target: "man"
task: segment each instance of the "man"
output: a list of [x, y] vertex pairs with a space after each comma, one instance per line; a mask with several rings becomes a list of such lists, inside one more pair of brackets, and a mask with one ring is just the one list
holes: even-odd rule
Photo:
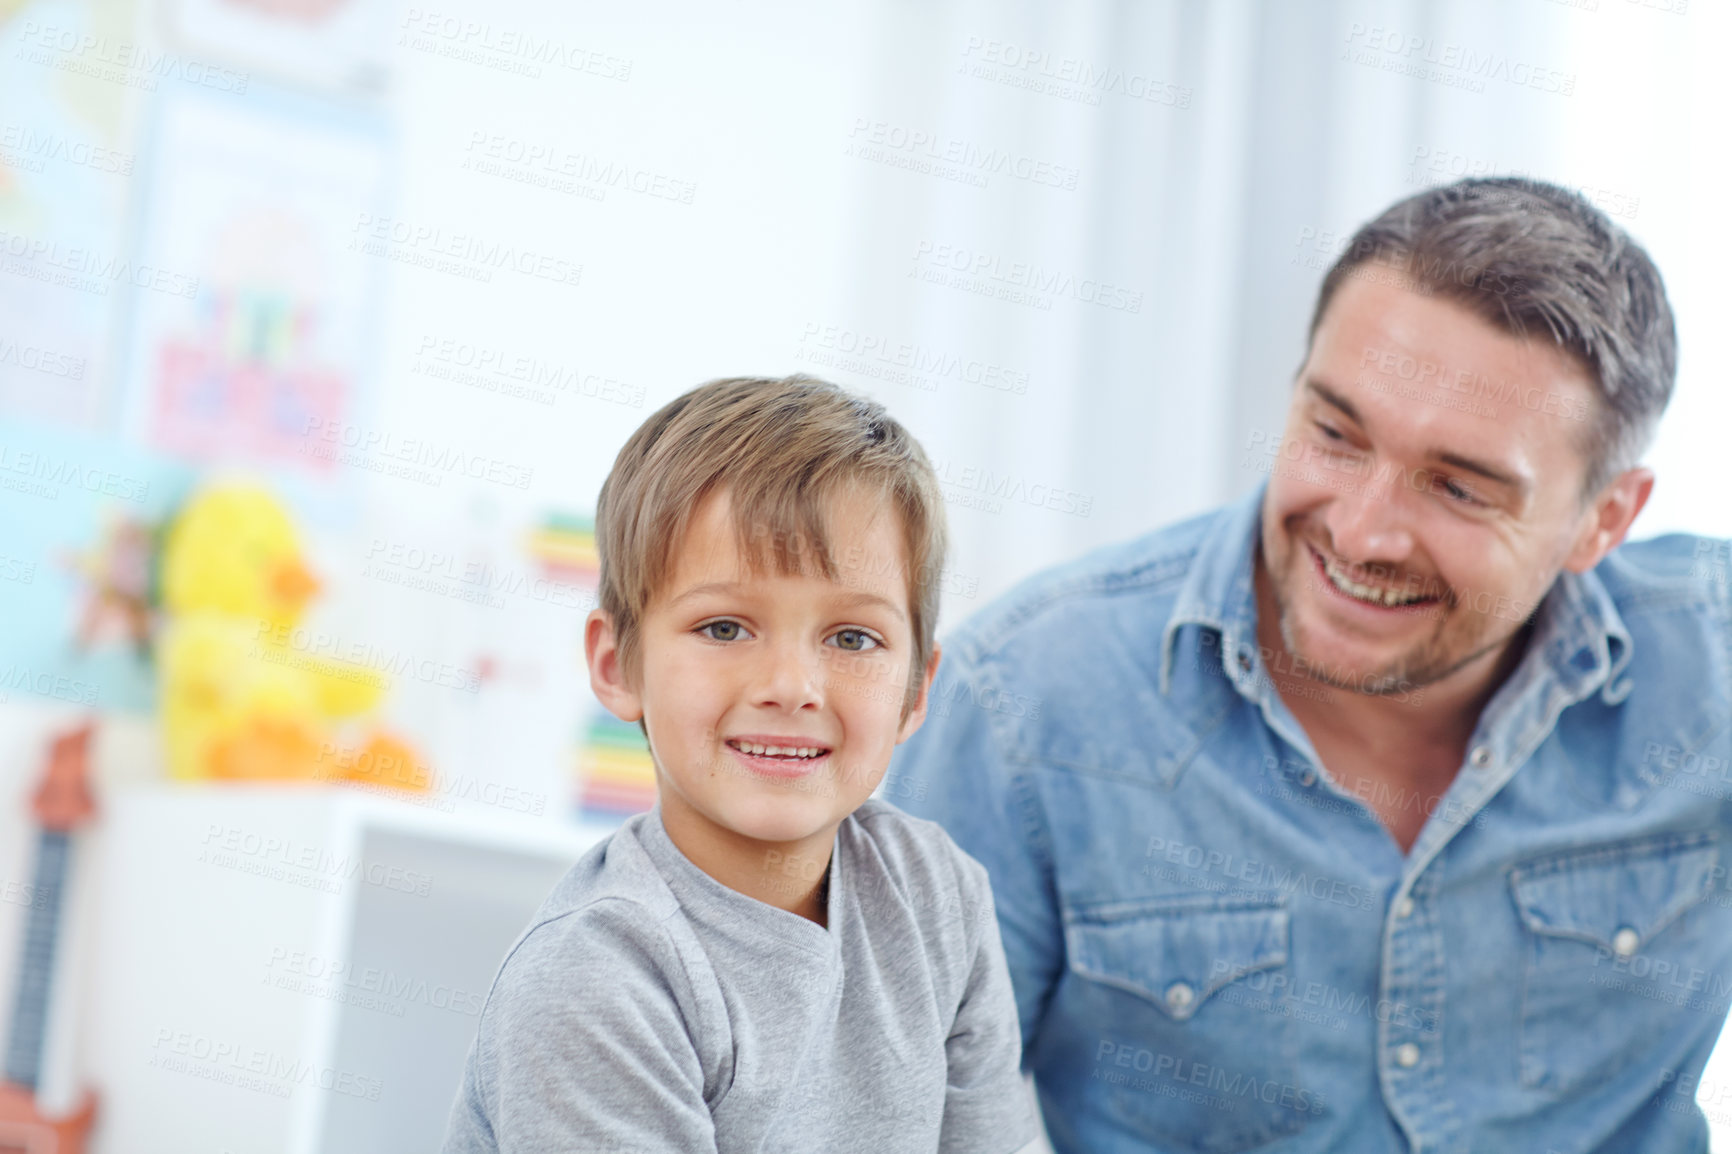
[[1647, 254], [1577, 194], [1535, 181], [1470, 180], [1401, 201], [1359, 232], [1324, 280], [1283, 433], [1251, 438], [1267, 483], [1239, 504], [1034, 577], [948, 640], [927, 724], [893, 764], [890, 797], [938, 821], [989, 870], [1024, 1033], [1024, 1053], [1057, 1151], [1639, 1152], [1707, 1149], [1695, 1087], [1732, 997], [1732, 632], [1726, 542], [1676, 536], [1620, 547], [1655, 480], [1638, 461], [1673, 387], [1676, 337], [1662, 282]]

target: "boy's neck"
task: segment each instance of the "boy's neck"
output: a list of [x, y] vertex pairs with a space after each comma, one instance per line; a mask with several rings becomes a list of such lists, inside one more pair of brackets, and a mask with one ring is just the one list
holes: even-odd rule
[[670, 840], [687, 859], [721, 885], [759, 901], [796, 914], [827, 928], [827, 885], [838, 822], [794, 842], [770, 842], [747, 837], [717, 824], [665, 790], [661, 800], [661, 822]]

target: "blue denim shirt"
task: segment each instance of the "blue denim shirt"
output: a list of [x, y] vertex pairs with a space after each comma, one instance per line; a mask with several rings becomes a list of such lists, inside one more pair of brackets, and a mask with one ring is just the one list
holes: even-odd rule
[[1256, 639], [1252, 570], [1261, 492], [1234, 506], [1036, 576], [972, 619], [947, 641], [928, 720], [894, 760], [885, 795], [913, 813], [936, 819], [989, 870], [1024, 1033], [1024, 1067], [1034, 1074], [1050, 1137], [1060, 1154], [1164, 1151], [1504, 1152], [1703, 1151], [1708, 1138], [1695, 1086], [1732, 999], [1732, 646], [1725, 542], [1676, 535], [1619, 548], [1586, 576], [1562, 575], [1540, 606], [1524, 656], [1481, 715], [1464, 764], [1442, 798], [1410, 799], [1430, 816], [1405, 856], [1357, 789], [1333, 779], [1271, 684]]

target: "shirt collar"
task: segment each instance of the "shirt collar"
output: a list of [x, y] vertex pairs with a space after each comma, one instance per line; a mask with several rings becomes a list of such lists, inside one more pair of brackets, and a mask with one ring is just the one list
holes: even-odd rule
[[[1202, 538], [1164, 628], [1161, 644], [1160, 690], [1167, 694], [1178, 631], [1185, 625], [1196, 625], [1219, 632], [1224, 671], [1244, 693], [1260, 667], [1256, 649], [1256, 607], [1253, 582], [1266, 481], [1245, 496], [1223, 509]], [[1581, 700], [1599, 688], [1610, 705], [1622, 701], [1633, 687], [1629, 679], [1618, 680], [1632, 659], [1632, 639], [1605, 586], [1594, 573], [1576, 574], [1566, 571], [1559, 576], [1537, 610], [1523, 666], [1543, 665], [1573, 700]]]
[[1628, 678], [1620, 679], [1633, 656], [1633, 641], [1608, 591], [1593, 571], [1577, 574], [1562, 571], [1536, 612], [1526, 661], [1542, 666], [1563, 688], [1570, 700], [1580, 701], [1598, 689], [1608, 704], [1620, 703], [1634, 686]]
[[1221, 633], [1223, 664], [1234, 681], [1247, 672], [1247, 646], [1254, 662], [1256, 617], [1253, 591], [1254, 561], [1260, 533], [1260, 513], [1266, 481], [1244, 497], [1221, 510], [1199, 544], [1164, 629], [1161, 644], [1160, 688], [1163, 695], [1168, 691], [1175, 644], [1180, 628], [1191, 623]]
[[845, 817], [833, 840], [829, 872], [829, 886], [826, 909], [828, 926], [820, 926], [800, 915], [736, 891], [713, 878], [694, 862], [674, 843], [665, 826], [660, 796], [637, 828], [636, 837], [689, 919], [693, 916], [690, 903], [697, 902], [728, 922], [733, 932], [775, 944], [799, 946], [829, 958], [836, 954], [836, 928], [842, 913], [841, 896], [851, 881], [844, 877], [845, 845], [841, 831], [851, 820]]

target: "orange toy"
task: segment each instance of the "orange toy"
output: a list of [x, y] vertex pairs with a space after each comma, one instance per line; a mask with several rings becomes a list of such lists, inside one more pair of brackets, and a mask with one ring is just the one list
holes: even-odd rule
[[36, 1098], [63, 895], [71, 849], [70, 833], [96, 812], [87, 781], [88, 745], [95, 725], [88, 723], [55, 739], [47, 766], [33, 799], [33, 810], [40, 828], [34, 875], [34, 893], [21, 952], [10, 1035], [8, 1039], [4, 1082], [0, 1082], [0, 1150], [37, 1154], [81, 1154], [98, 1105], [93, 1091], [86, 1088], [75, 1111], [52, 1119], [41, 1114]]

